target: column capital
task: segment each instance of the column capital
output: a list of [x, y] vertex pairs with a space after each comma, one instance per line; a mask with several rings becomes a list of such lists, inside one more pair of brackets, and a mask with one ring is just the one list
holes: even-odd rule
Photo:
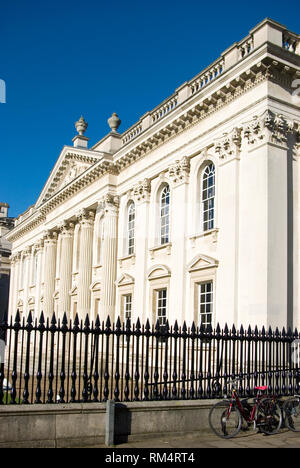
[[99, 202], [99, 205], [101, 209], [105, 212], [109, 212], [116, 213], [118, 212], [120, 199], [119, 196], [116, 195], [109, 192], [107, 194], [103, 196]]
[[234, 159], [239, 159], [240, 152], [242, 139], [241, 136], [241, 129], [236, 127], [229, 133], [224, 133], [222, 137], [216, 140], [214, 147], [215, 153], [219, 155], [219, 159], [227, 162]]
[[45, 240], [41, 239], [35, 243], [33, 247], [34, 251], [38, 253], [38, 252], [42, 251], [42, 250], [44, 246], [44, 241]]
[[32, 246], [28, 246], [23, 250], [22, 254], [23, 258], [26, 257], [30, 256], [32, 253]]
[[281, 114], [276, 114], [267, 109], [261, 116], [254, 116], [252, 120], [243, 125], [243, 138], [250, 147], [254, 148], [264, 143], [271, 143], [287, 147], [287, 138], [289, 133], [294, 133], [295, 128], [294, 123]]
[[74, 231], [75, 224], [73, 222], [69, 222], [65, 220], [62, 221], [62, 222], [58, 224], [58, 229], [61, 235], [66, 236], [72, 236]]
[[21, 258], [21, 252], [15, 252], [17, 253], [13, 253], [11, 256], [11, 262], [12, 264], [15, 263], [19, 262]]
[[56, 243], [58, 235], [56, 231], [52, 230], [45, 230], [43, 234], [43, 237], [44, 243], [50, 244], [52, 243]]
[[150, 179], [146, 178], [144, 180], [139, 182], [138, 184], [133, 187], [132, 192], [134, 197], [136, 201], [141, 203], [145, 201], [149, 201], [150, 200], [151, 188], [151, 183]]
[[168, 174], [170, 179], [175, 187], [182, 184], [183, 183], [188, 183], [189, 179], [190, 169], [190, 162], [189, 157], [185, 156], [180, 160], [176, 160], [173, 164], [169, 166], [168, 170]]
[[80, 210], [79, 210], [76, 216], [77, 219], [81, 226], [82, 225], [89, 225], [89, 226], [93, 225], [93, 224], [95, 217], [95, 213], [94, 211], [89, 209], [84, 208]]

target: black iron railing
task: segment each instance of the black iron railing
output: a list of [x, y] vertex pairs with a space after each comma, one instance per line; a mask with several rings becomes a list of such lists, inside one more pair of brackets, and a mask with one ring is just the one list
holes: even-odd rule
[[121, 323], [119, 318], [113, 325], [108, 317], [104, 323], [98, 318], [90, 324], [88, 316], [84, 322], [77, 317], [69, 322], [65, 314], [62, 320], [53, 317], [45, 320], [44, 315], [34, 321], [30, 313], [26, 321], [18, 312], [14, 321], [5, 322], [0, 325], [0, 339], [5, 340], [5, 356], [0, 365], [0, 404], [26, 404], [90, 402], [102, 402], [107, 400], [124, 401], [220, 398], [229, 390], [227, 381], [236, 376], [240, 377], [239, 395], [247, 397], [254, 395], [256, 385], [268, 385], [269, 392], [279, 395], [288, 395], [299, 392], [299, 376], [298, 358], [295, 348], [299, 335], [297, 330], [261, 330], [241, 327], [237, 330], [234, 325], [230, 331], [226, 325], [223, 329], [218, 325], [215, 329], [192, 326], [188, 329], [187, 324], [161, 327], [158, 323], [141, 325], [140, 321]]

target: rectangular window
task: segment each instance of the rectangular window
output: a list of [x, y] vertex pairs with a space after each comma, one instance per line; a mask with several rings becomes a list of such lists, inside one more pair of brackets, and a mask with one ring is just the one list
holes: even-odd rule
[[161, 327], [165, 326], [166, 325], [167, 317], [167, 289], [162, 289], [158, 291], [157, 292], [157, 318]]
[[131, 320], [132, 314], [132, 294], [129, 294], [124, 296], [123, 309], [123, 311], [124, 321]]
[[212, 325], [213, 313], [213, 281], [203, 283], [199, 284], [199, 322], [201, 326], [202, 324], [205, 328], [209, 325]]

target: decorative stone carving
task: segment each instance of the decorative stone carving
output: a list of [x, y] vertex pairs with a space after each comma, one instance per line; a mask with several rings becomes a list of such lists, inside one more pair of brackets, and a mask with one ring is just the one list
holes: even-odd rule
[[117, 212], [119, 207], [119, 196], [117, 196], [109, 192], [100, 200], [99, 204], [100, 210], [105, 211], [109, 211], [113, 210], [113, 211]]
[[93, 224], [95, 218], [95, 214], [94, 211], [84, 208], [80, 210], [79, 211], [76, 215], [76, 217], [80, 224]]
[[88, 127], [88, 124], [84, 119], [82, 115], [79, 120], [75, 123], [75, 127], [79, 134], [80, 135], [84, 135], [84, 134]]
[[121, 123], [121, 121], [117, 115], [116, 113], [113, 113], [111, 117], [108, 120], [109, 127], [110, 127], [112, 132], [116, 133]]
[[280, 114], [275, 114], [268, 110], [260, 116], [254, 116], [252, 120], [244, 125], [243, 130], [243, 135], [247, 142], [251, 146], [266, 142], [282, 145], [286, 145], [288, 133], [294, 132], [294, 124], [290, 121]]
[[151, 188], [151, 181], [147, 178], [146, 177], [143, 181], [138, 183], [133, 189], [133, 194], [137, 202], [149, 201], [150, 200]]
[[176, 159], [175, 163], [170, 166], [168, 170], [168, 173], [171, 180], [175, 185], [188, 182], [189, 178], [190, 170], [190, 163], [189, 158], [185, 156], [180, 161]]
[[216, 141], [215, 146], [215, 151], [219, 156], [220, 159], [226, 161], [239, 157], [241, 146], [241, 129], [236, 127], [229, 133], [225, 133], [221, 138]]
[[58, 225], [58, 229], [59, 229], [61, 235], [66, 236], [72, 236], [74, 231], [74, 227], [75, 227], [74, 223], [64, 220]]

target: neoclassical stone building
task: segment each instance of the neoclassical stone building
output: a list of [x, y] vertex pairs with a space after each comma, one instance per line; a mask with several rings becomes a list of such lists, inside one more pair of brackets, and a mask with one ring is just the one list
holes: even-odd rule
[[300, 327], [299, 266], [299, 241], [300, 113], [298, 89], [300, 82], [300, 37], [276, 22], [266, 19], [252, 30], [246, 38], [228, 48], [216, 61], [197, 76], [181, 86], [159, 106], [142, 116], [138, 122], [122, 134], [118, 133], [120, 121], [115, 113], [109, 120], [110, 132], [89, 149], [86, 134], [87, 124], [82, 117], [76, 124], [77, 132], [72, 145], [64, 147], [36, 203], [17, 219], [9, 240], [13, 243], [10, 311], [14, 314], [17, 309], [26, 314], [31, 310], [37, 317], [42, 310], [47, 317], [54, 311], [61, 317], [64, 311], [72, 319], [77, 312], [82, 319], [87, 313], [93, 321], [98, 312], [103, 320], [106, 316], [156, 321], [164, 324], [166, 319], [207, 324], [226, 323]]

